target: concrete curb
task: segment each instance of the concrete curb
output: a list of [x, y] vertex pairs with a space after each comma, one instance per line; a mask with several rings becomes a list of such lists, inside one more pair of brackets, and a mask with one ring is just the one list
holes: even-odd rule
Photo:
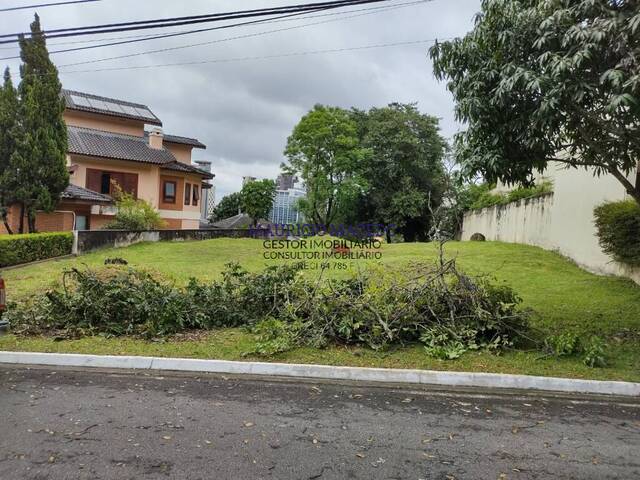
[[0, 352], [0, 364], [40, 365], [53, 366], [177, 371], [256, 375], [357, 381], [402, 384], [415, 384], [460, 387], [475, 387], [497, 389], [511, 389], [574, 393], [640, 397], [640, 383], [613, 381], [599, 381], [503, 374], [372, 368], [314, 365], [186, 359], [128, 356], [111, 356], [18, 352]]

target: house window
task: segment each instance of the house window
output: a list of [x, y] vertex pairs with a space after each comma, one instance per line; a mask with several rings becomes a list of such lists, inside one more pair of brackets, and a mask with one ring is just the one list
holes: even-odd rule
[[163, 188], [163, 203], [169, 203], [174, 204], [176, 201], [176, 195], [177, 185], [175, 181], [164, 181]]
[[108, 194], [107, 195], [111, 193], [111, 174], [108, 172], [103, 172], [101, 176], [100, 191], [100, 193], [104, 194]]
[[108, 195], [112, 195], [116, 186], [124, 192], [131, 194], [135, 198], [137, 198], [138, 184], [138, 174], [134, 173], [117, 172], [92, 169], [87, 169], [86, 174], [86, 180], [85, 187], [92, 191]]
[[88, 217], [85, 215], [77, 215], [76, 218], [75, 228], [73, 229], [80, 231], [84, 231], [89, 230], [89, 226]]
[[199, 193], [199, 189], [197, 185], [193, 185], [193, 206], [198, 206], [198, 203], [200, 198]]
[[185, 183], [184, 201], [184, 205], [190, 205], [191, 201], [191, 184], [187, 183]]

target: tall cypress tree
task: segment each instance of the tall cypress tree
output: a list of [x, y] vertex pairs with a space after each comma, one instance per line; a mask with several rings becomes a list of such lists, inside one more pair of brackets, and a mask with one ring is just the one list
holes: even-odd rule
[[68, 148], [66, 126], [63, 119], [64, 102], [61, 96], [61, 85], [56, 68], [49, 58], [45, 38], [42, 32], [37, 13], [31, 27], [31, 34], [30, 38], [20, 37], [20, 43], [22, 65], [20, 70], [21, 80], [18, 90], [20, 98], [18, 113], [19, 132], [16, 136], [17, 147], [11, 161], [19, 173], [20, 187], [17, 192], [18, 200], [28, 217], [29, 231], [36, 232], [35, 218], [37, 209], [49, 212], [54, 210], [61, 194], [68, 185], [69, 177], [66, 165], [66, 155]]
[[9, 68], [5, 68], [3, 84], [0, 87], [0, 215], [8, 233], [13, 233], [7, 218], [8, 209], [14, 200], [13, 193], [15, 186], [15, 176], [9, 166], [11, 157], [15, 149], [15, 141], [14, 136], [16, 132], [18, 101], [17, 91], [13, 85]]

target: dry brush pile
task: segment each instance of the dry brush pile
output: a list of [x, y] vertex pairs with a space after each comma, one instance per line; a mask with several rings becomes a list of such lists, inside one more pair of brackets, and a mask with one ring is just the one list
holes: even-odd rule
[[179, 287], [156, 274], [126, 266], [110, 266], [96, 270], [73, 269], [64, 273], [62, 286], [23, 303], [11, 305], [8, 316], [17, 334], [46, 334], [64, 338], [74, 338], [90, 335], [158, 337], [193, 329], [246, 327], [257, 335], [254, 354], [271, 355], [301, 346], [324, 347], [331, 344], [364, 345], [377, 350], [421, 342], [429, 355], [445, 359], [458, 357], [467, 350], [480, 349], [499, 350], [512, 347], [527, 340], [529, 329], [527, 324], [528, 312], [521, 308], [521, 300], [510, 287], [493, 283], [484, 278], [470, 277], [459, 271], [454, 261], [441, 260], [438, 265], [418, 264], [399, 272], [371, 269], [341, 280], [308, 277], [295, 265], [269, 267], [259, 273], [250, 273], [236, 264], [228, 264], [221, 281], [205, 283], [192, 279], [185, 287]]

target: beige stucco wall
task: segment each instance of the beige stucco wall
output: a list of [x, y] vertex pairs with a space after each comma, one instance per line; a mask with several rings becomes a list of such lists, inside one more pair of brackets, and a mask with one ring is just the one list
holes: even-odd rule
[[144, 134], [144, 123], [139, 121], [132, 120], [115, 117], [111, 117], [83, 112], [69, 110], [65, 110], [64, 115], [64, 119], [67, 125], [87, 128], [142, 137]]
[[481, 233], [489, 240], [529, 244], [556, 251], [570, 258], [583, 268], [598, 274], [606, 274], [626, 276], [640, 283], [640, 269], [633, 270], [615, 262], [607, 255], [603, 253], [599, 245], [593, 218], [593, 208], [605, 201], [625, 200], [626, 194], [620, 183], [611, 176], [594, 177], [590, 171], [582, 170], [565, 170], [558, 164], [553, 164], [543, 175], [554, 183], [554, 193], [535, 198], [466, 213], [464, 220], [462, 240], [469, 240], [474, 233]]
[[170, 151], [176, 158], [180, 162], [191, 166], [192, 151], [193, 147], [187, 145], [179, 144], [168, 142], [164, 142], [164, 147]]
[[[177, 228], [199, 228], [199, 221], [202, 204], [202, 192], [200, 192], [200, 200], [197, 206], [189, 205], [184, 205], [183, 189], [180, 189], [174, 210], [162, 209], [160, 203], [161, 187], [160, 180], [161, 176], [179, 179], [183, 182], [186, 182], [201, 186], [202, 180], [198, 176], [163, 170], [157, 166], [131, 162], [71, 155], [68, 161], [73, 164], [78, 166], [70, 178], [70, 183], [86, 188], [86, 175], [87, 169], [95, 169], [138, 174], [138, 197], [150, 203], [154, 208], [158, 209], [161, 217], [166, 220], [170, 220], [172, 225], [178, 221], [182, 221], [182, 226]], [[96, 207], [91, 226], [101, 225], [109, 220], [115, 212], [112, 207]], [[99, 213], [101, 218], [95, 218]]]
[[99, 169], [103, 170], [138, 174], [138, 197], [150, 203], [154, 208], [158, 208], [158, 202], [159, 190], [158, 192], [160, 170], [158, 166], [108, 159], [104, 159], [74, 155], [70, 155], [70, 163], [77, 165], [77, 169], [70, 178], [70, 183], [82, 187], [86, 187], [86, 175], [87, 169]]

